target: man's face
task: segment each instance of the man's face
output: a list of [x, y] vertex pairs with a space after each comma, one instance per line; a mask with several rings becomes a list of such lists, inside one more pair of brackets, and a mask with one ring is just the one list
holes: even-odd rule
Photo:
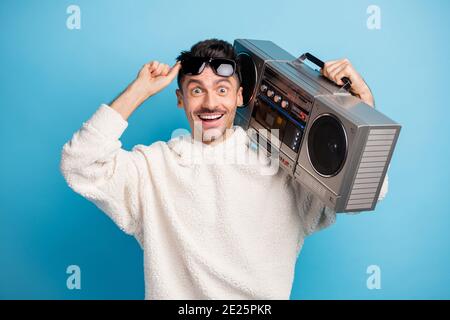
[[176, 93], [179, 107], [184, 109], [194, 136], [199, 137], [198, 132], [202, 131], [202, 142], [209, 143], [221, 137], [225, 133], [226, 129], [232, 128], [237, 106], [243, 104], [242, 90], [235, 76], [227, 77], [217, 76], [208, 65], [201, 74], [193, 76], [186, 75], [181, 82], [182, 90], [177, 89]]

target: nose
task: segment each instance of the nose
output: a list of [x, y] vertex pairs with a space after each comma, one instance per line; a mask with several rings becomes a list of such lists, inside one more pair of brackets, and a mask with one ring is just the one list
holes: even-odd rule
[[204, 96], [203, 107], [206, 109], [213, 111], [214, 110], [218, 107], [218, 102], [216, 97], [214, 93], [208, 92]]

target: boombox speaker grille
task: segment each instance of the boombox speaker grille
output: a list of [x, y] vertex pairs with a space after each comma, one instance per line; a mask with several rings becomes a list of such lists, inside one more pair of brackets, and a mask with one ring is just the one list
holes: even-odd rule
[[375, 196], [383, 173], [384, 172], [395, 137], [396, 129], [370, 129], [368, 137], [357, 172], [357, 173], [348, 202], [345, 210], [361, 210], [371, 208], [375, 200]]
[[319, 175], [326, 177], [330, 177], [339, 173], [343, 166], [346, 158], [347, 150], [347, 138], [345, 130], [341, 122], [334, 116], [330, 114], [323, 114], [316, 118], [311, 126], [308, 135], [308, 155], [312, 166]]

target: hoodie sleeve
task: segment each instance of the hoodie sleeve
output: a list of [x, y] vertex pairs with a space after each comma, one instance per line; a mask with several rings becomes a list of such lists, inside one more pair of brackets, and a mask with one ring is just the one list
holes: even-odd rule
[[[305, 237], [317, 231], [319, 231], [335, 223], [336, 219], [336, 212], [332, 209], [328, 207], [312, 192], [303, 187], [292, 179], [293, 187], [302, 224]], [[379, 196], [378, 201], [381, 201], [386, 196], [388, 189], [388, 175], [386, 175], [382, 185]], [[348, 212], [347, 214], [353, 215], [361, 212]]]
[[293, 179], [291, 179], [293, 190], [301, 222], [304, 236], [307, 236], [315, 232], [323, 229], [333, 224], [336, 220], [336, 212], [327, 206], [312, 192], [298, 183]]
[[68, 184], [73, 190], [92, 202], [103, 211], [127, 234], [135, 235], [139, 242], [141, 230], [141, 201], [140, 193], [142, 180], [140, 168], [145, 166], [144, 156], [136, 147], [130, 152], [121, 148], [120, 137], [128, 125], [121, 115], [104, 103], [94, 114], [73, 136], [63, 147], [60, 165], [61, 172]]
[[387, 172], [383, 181], [382, 187], [381, 187], [379, 195], [378, 200], [379, 201], [383, 200], [386, 196], [388, 191], [388, 175]]

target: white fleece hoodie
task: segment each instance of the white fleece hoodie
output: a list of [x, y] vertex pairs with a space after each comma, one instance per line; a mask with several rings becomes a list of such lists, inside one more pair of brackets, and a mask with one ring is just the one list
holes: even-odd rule
[[[72, 189], [94, 203], [103, 211], [127, 234], [134, 235], [143, 249], [146, 299], [289, 299], [296, 260], [303, 244], [304, 237], [335, 222], [335, 213], [303, 188], [280, 169], [275, 175], [261, 174], [268, 163], [257, 159], [255, 151], [249, 147], [247, 134], [241, 127], [235, 127], [234, 133], [223, 142], [212, 147], [192, 140], [190, 136], [178, 137], [167, 142], [156, 142], [148, 146], [136, 145], [131, 152], [122, 149], [119, 139], [129, 123], [108, 105], [102, 105], [63, 148], [61, 163], [62, 174]], [[387, 184], [385, 179], [380, 199], [387, 193]]]

